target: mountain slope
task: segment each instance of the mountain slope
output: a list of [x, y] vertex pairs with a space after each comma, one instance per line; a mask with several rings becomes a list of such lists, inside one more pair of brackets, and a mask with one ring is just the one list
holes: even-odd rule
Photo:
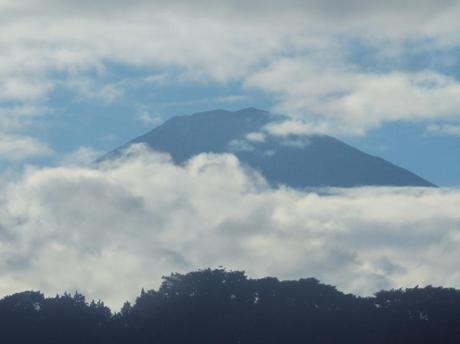
[[434, 186], [434, 185], [409, 171], [382, 159], [365, 153], [335, 138], [325, 135], [297, 136], [281, 137], [259, 134], [266, 124], [283, 120], [282, 116], [274, 116], [267, 112], [251, 108], [233, 112], [217, 110], [172, 118], [160, 126], [128, 143], [144, 143], [159, 151], [168, 152], [176, 163], [180, 163], [197, 154], [205, 152], [222, 153], [232, 152], [244, 163], [261, 172], [272, 185], [282, 184], [298, 188], [327, 186], [346, 187], [371, 185], [386, 186]]

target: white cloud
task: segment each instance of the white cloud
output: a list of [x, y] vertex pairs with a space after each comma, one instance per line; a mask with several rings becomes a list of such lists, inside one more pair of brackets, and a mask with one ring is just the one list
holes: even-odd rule
[[[235, 81], [245, 83], [275, 94], [279, 101], [277, 109], [290, 113], [318, 116], [334, 130], [345, 125], [350, 133], [359, 133], [388, 121], [440, 118], [457, 116], [459, 86], [457, 80], [432, 72], [414, 72], [398, 71], [398, 59], [405, 57], [416, 48], [427, 53], [435, 49], [450, 51], [460, 44], [458, 18], [460, 14], [460, 5], [454, 0], [440, 2], [432, 0], [371, 2], [362, 0], [298, 1], [211, 1], [136, 1], [128, 3], [121, 1], [78, 1], [33, 0], [24, 5], [4, 2], [0, 3], [0, 50], [5, 53], [0, 56], [0, 97], [22, 101], [44, 98], [64, 80], [81, 91], [81, 95], [101, 101], [111, 102], [123, 96], [125, 85], [110, 81], [106, 86], [93, 84], [87, 79], [106, 75], [113, 64], [145, 68], [147, 76], [139, 79], [159, 84], [188, 81], [205, 83], [211, 80], [224, 83]], [[364, 70], [358, 65], [347, 63], [347, 53], [354, 49], [348, 43], [357, 41], [371, 48], [385, 61], [387, 73]], [[455, 54], [451, 52], [446, 60], [456, 60]], [[310, 63], [312, 57], [322, 63]], [[150, 76], [151, 68], [159, 73]]]
[[246, 151], [250, 151], [254, 150], [254, 147], [248, 142], [244, 140], [237, 139], [233, 139], [235, 140], [231, 140], [228, 144], [228, 148], [232, 151], [235, 152]]
[[143, 123], [147, 125], [153, 125], [157, 126], [157, 125], [161, 124], [162, 120], [160, 117], [155, 116], [151, 115], [148, 111], [142, 111], [138, 116], [139, 120]]
[[316, 134], [322, 134], [331, 133], [332, 129], [327, 123], [316, 124], [296, 119], [292, 120], [287, 120], [271, 122], [262, 129], [271, 135], [283, 137], [294, 135], [295, 136], [306, 136]]
[[30, 105], [14, 106], [10, 106], [0, 107], [0, 132], [5, 131], [14, 131], [19, 130], [26, 126], [32, 125], [35, 120], [40, 117], [40, 115], [46, 112], [47, 110], [46, 108], [34, 105]]
[[275, 1], [221, 1], [217, 4], [209, 1], [197, 1], [192, 4], [184, 1], [136, 1], [131, 3], [98, 1], [95, 5], [85, 2], [42, 0], [29, 3], [27, 9], [21, 6], [3, 5], [0, 46], [7, 53], [0, 63], [0, 73], [28, 75], [29, 79], [42, 76], [49, 70], [67, 71], [72, 74], [94, 68], [103, 74], [105, 61], [139, 66], [178, 67], [192, 79], [201, 80], [210, 78], [221, 81], [244, 78], [255, 67], [270, 61], [284, 52], [314, 51], [320, 47], [337, 46], [336, 34], [345, 37], [363, 37], [386, 41], [392, 37], [397, 37], [397, 42], [418, 37], [439, 39], [457, 35], [459, 27], [456, 20], [444, 20], [459, 14], [460, 8], [455, 2], [420, 1], [407, 3], [403, 6], [395, 2], [381, 4], [364, 2], [360, 0], [348, 1], [345, 6], [342, 1], [287, 1], [282, 4]]
[[41, 142], [30, 137], [25, 136], [9, 135], [0, 135], [0, 161], [21, 161], [31, 157], [44, 156], [52, 154], [52, 150], [45, 144]]
[[167, 155], [145, 153], [141, 147], [136, 148], [126, 158], [94, 167], [69, 167], [29, 169], [20, 177], [1, 180], [0, 197], [0, 295], [26, 289], [40, 289], [49, 294], [77, 289], [93, 297], [104, 298], [111, 305], [120, 305], [125, 299], [134, 297], [142, 287], [156, 287], [162, 275], [172, 272], [222, 265], [232, 269], [245, 269], [252, 277], [270, 275], [286, 278], [314, 276], [343, 290], [367, 294], [382, 288], [431, 284], [460, 287], [460, 254], [458, 248], [460, 237], [459, 191], [443, 189], [391, 188], [365, 188], [341, 190], [328, 190], [328, 194], [305, 193], [286, 188], [271, 191], [257, 174], [242, 168], [233, 155], [199, 155], [182, 166], [173, 165]]
[[127, 80], [123, 80], [116, 82], [108, 83], [101, 85], [96, 82], [92, 78], [88, 77], [74, 77], [66, 82], [62, 83], [62, 86], [65, 86], [76, 91], [79, 96], [91, 99], [95, 99], [107, 103], [112, 103], [120, 99], [124, 96], [125, 91], [128, 87], [132, 86], [133, 81]]
[[0, 101], [12, 101], [33, 100], [42, 98], [46, 95], [53, 89], [53, 85], [49, 82], [44, 81], [24, 80], [13, 78], [8, 78], [4, 80], [0, 80]]
[[51, 148], [43, 142], [35, 138], [29, 136], [24, 133], [24, 130], [36, 125], [37, 120], [47, 111], [47, 108], [36, 104], [15, 105], [2, 107], [0, 103], [0, 162], [11, 161], [16, 162], [39, 156], [45, 156], [53, 153]]
[[427, 131], [431, 133], [444, 134], [458, 136], [460, 136], [460, 125], [450, 124], [441, 124], [443, 125], [436, 124], [432, 124], [428, 126], [427, 127]]
[[251, 132], [247, 134], [246, 133], [245, 139], [251, 142], [260, 143], [264, 142], [266, 138], [264, 133], [258, 132]]
[[327, 132], [348, 131], [355, 134], [391, 121], [415, 121], [456, 118], [460, 118], [460, 82], [451, 77], [432, 72], [415, 72], [367, 73], [344, 66], [329, 66], [320, 61], [308, 59], [281, 59], [247, 79], [247, 86], [257, 87], [274, 94], [278, 97], [278, 112], [289, 113], [301, 119], [306, 119], [312, 122], [289, 121], [278, 125], [271, 130], [276, 133], [290, 129], [303, 132]]
[[95, 161], [106, 153], [106, 152], [95, 149], [91, 147], [79, 147], [78, 149], [68, 154], [61, 158], [60, 164], [63, 166], [72, 167], [76, 167], [89, 166], [95, 163]]

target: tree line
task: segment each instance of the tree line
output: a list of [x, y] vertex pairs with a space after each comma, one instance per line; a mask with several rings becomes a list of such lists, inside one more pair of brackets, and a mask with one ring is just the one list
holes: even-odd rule
[[389, 290], [376, 293], [373, 297], [360, 297], [338, 291], [334, 286], [323, 284], [314, 278], [302, 279], [295, 281], [281, 281], [275, 278], [249, 279], [244, 272], [208, 269], [184, 274], [176, 273], [164, 278], [159, 290], [142, 291], [133, 304], [126, 302], [119, 312], [113, 312], [100, 301], [88, 301], [81, 293], [68, 294], [47, 298], [39, 291], [27, 291], [4, 297], [0, 302], [0, 343], [80, 343], [265, 343], [460, 343], [460, 291], [451, 288], [431, 287]]

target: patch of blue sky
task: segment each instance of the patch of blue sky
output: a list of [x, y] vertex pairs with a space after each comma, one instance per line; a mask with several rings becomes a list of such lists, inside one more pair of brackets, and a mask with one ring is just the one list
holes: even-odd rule
[[369, 131], [366, 136], [358, 137], [350, 137], [344, 138], [344, 141], [361, 149], [370, 154], [379, 156], [409, 170], [434, 183], [440, 186], [460, 186], [460, 158], [460, 136], [431, 133], [426, 130], [426, 123], [402, 122], [403, 121], [388, 123], [378, 128]]
[[[267, 95], [255, 90], [244, 90], [240, 83], [235, 81], [223, 83], [210, 80], [205, 82], [183, 79], [183, 73], [172, 68], [166, 69], [138, 68], [115, 64], [107, 64], [103, 73], [91, 72], [74, 80], [62, 78], [58, 85], [48, 98], [49, 113], [46, 122], [46, 129], [42, 136], [54, 148], [58, 155], [66, 154], [82, 146], [88, 146], [100, 150], [110, 150], [149, 130], [172, 116], [181, 115], [218, 108], [233, 110], [251, 106], [269, 109], [273, 105]], [[111, 87], [119, 87], [114, 95], [103, 95], [104, 90]]]
[[[198, 81], [186, 78], [184, 70], [176, 68], [153, 68], [130, 66], [107, 62], [102, 70], [92, 70], [72, 76], [68, 74], [58, 74], [51, 76], [56, 82], [56, 88], [50, 93], [46, 102], [47, 112], [46, 121], [26, 129], [27, 133], [47, 143], [55, 153], [49, 156], [32, 159], [33, 163], [44, 164], [56, 162], [64, 155], [85, 146], [101, 151], [109, 151], [142, 134], [173, 116], [220, 108], [234, 110], [246, 107], [254, 107], [270, 110], [277, 102], [270, 95], [258, 90], [245, 88], [241, 81], [217, 82], [209, 79]], [[427, 123], [397, 122], [386, 124], [359, 137], [341, 137], [347, 142], [371, 154], [380, 156], [410, 170], [439, 185], [460, 185], [460, 162], [459, 158], [460, 136], [426, 132]], [[452, 51], [444, 52], [435, 51], [428, 53], [424, 50], [406, 48], [404, 58], [399, 59], [400, 65], [393, 60], [387, 63], [375, 54], [372, 47], [359, 41], [353, 41], [348, 52], [348, 58], [364, 70], [387, 72], [396, 68], [400, 70], [432, 70], [458, 78], [460, 74], [460, 64], [456, 59], [448, 63], [435, 61], [443, 56], [447, 58], [454, 55]]]
[[343, 53], [347, 62], [357, 67], [364, 72], [381, 73], [387, 73], [397, 71], [406, 72], [430, 71], [446, 75], [454, 78], [460, 81], [460, 48], [455, 45], [449, 46], [436, 44], [436, 40], [432, 38], [406, 40], [403, 42], [384, 42], [380, 41], [374, 42], [370, 40], [358, 39], [348, 39], [344, 44]]

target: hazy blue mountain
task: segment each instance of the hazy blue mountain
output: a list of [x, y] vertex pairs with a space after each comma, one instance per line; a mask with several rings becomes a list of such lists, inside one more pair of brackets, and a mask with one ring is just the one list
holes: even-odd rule
[[205, 152], [221, 153], [228, 152], [233, 153], [244, 163], [261, 172], [272, 185], [282, 184], [298, 188], [329, 186], [346, 187], [370, 185], [391, 186], [435, 186], [429, 182], [418, 176], [381, 158], [369, 155], [337, 139], [327, 135], [293, 136], [282, 138], [267, 134], [264, 141], [258, 142], [248, 140], [246, 134], [260, 131], [267, 123], [283, 120], [282, 116], [275, 116], [267, 112], [252, 108], [248, 108], [234, 112], [217, 110], [174, 117], [158, 127], [128, 143], [144, 143], [156, 150], [169, 153], [176, 163], [181, 163], [197, 154]]

